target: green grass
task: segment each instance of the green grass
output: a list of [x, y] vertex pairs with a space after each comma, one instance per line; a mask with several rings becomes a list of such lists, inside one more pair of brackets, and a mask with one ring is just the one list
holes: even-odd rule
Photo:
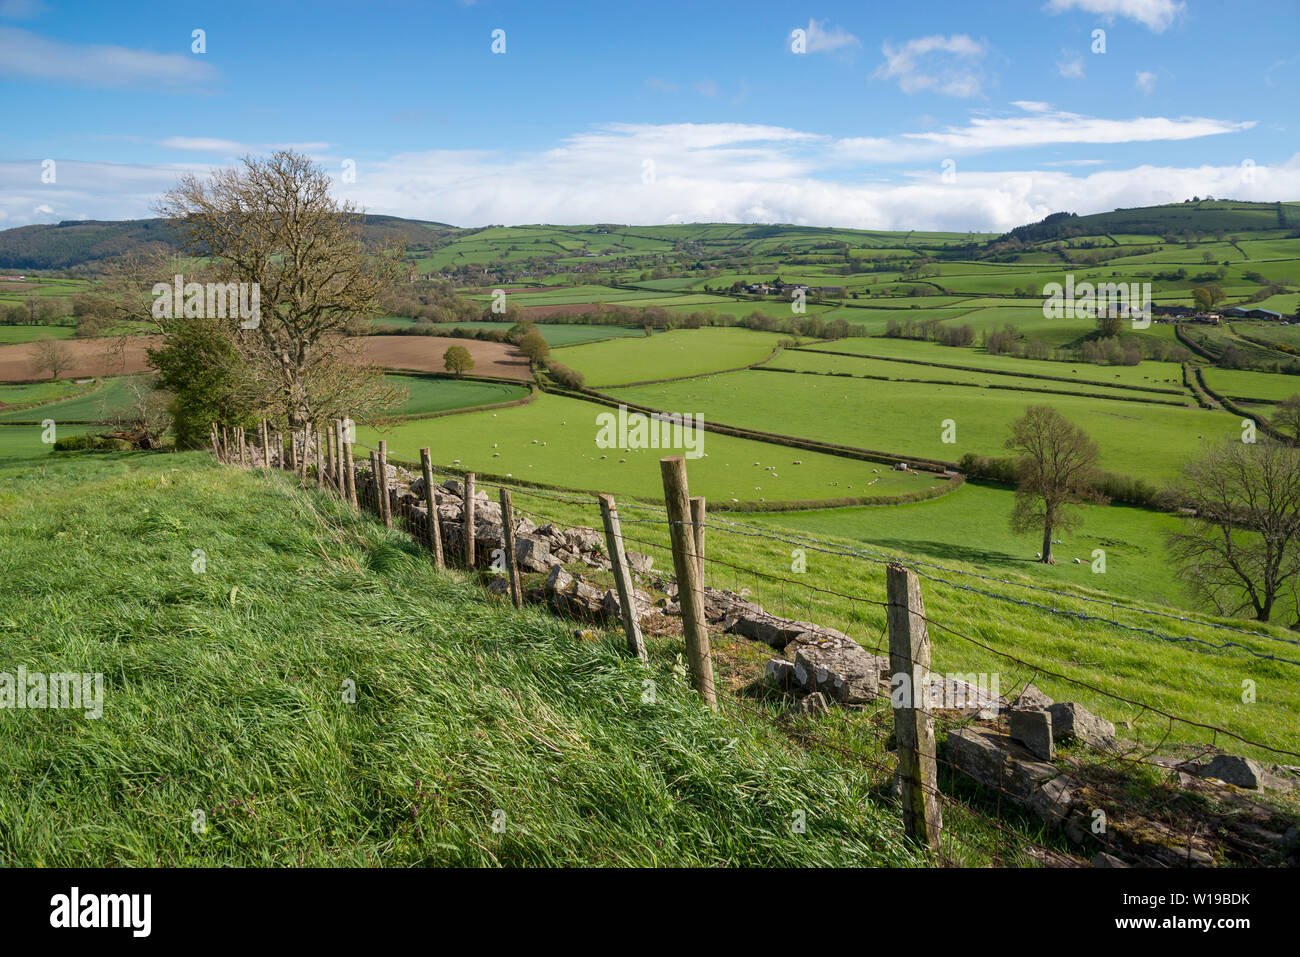
[[[1158, 482], [1172, 478], [1185, 460], [1198, 452], [1204, 440], [1240, 433], [1240, 419], [1225, 412], [1060, 395], [1056, 396], [955, 386], [796, 375], [753, 370], [694, 380], [612, 390], [614, 397], [656, 408], [698, 410], [719, 423], [897, 453], [956, 462], [965, 452], [1002, 456], [1011, 425], [1030, 405], [1050, 404], [1090, 435], [1100, 446], [1102, 468]], [[956, 424], [956, 443], [942, 442], [945, 419]]]
[[402, 415], [417, 415], [512, 401], [529, 396], [529, 389], [513, 384], [403, 375], [388, 375], [385, 380], [390, 384], [406, 389], [409, 396], [397, 412]]
[[696, 330], [676, 330], [647, 338], [632, 338], [594, 344], [565, 350], [561, 361], [587, 376], [587, 386], [598, 388], [617, 384], [688, 376], [740, 367], [760, 361], [774, 350], [781, 337], [772, 333], [757, 332], [746, 329], [709, 327]]
[[[877, 866], [918, 863], [904, 846], [896, 811], [876, 802], [866, 766], [795, 747], [763, 707], [756, 718], [731, 708], [711, 715], [672, 670], [680, 640], [651, 638], [649, 666], [628, 658], [612, 633], [585, 641], [547, 614], [489, 601], [458, 574], [440, 574], [404, 536], [349, 513], [341, 503], [292, 489], [289, 479], [216, 468], [204, 455], [59, 456], [49, 465], [14, 458], [0, 465], [0, 657], [10, 669], [103, 674], [103, 717], [64, 710], [6, 710], [0, 717], [0, 863], [21, 866], [418, 866], [658, 865]], [[807, 834], [791, 833], [794, 813], [807, 813]], [[207, 553], [204, 574], [192, 571], [194, 549]], [[657, 686], [653, 703], [642, 703], [647, 678]], [[206, 814], [204, 834], [191, 829], [199, 810]], [[355, 686], [355, 703], [344, 702], [345, 683]]]
[[[672, 452], [655, 449], [629, 450], [597, 447], [598, 415], [614, 411], [595, 403], [547, 394], [526, 406], [406, 422], [381, 432], [366, 428], [358, 429], [358, 440], [374, 446], [383, 437], [392, 456], [418, 463], [420, 446], [429, 446], [436, 464], [456, 467], [557, 486], [657, 498], [663, 493], [656, 459]], [[704, 457], [690, 462], [698, 493], [724, 501], [769, 502], [898, 495], [928, 489], [935, 477], [893, 472], [885, 466], [705, 432], [703, 438]]]

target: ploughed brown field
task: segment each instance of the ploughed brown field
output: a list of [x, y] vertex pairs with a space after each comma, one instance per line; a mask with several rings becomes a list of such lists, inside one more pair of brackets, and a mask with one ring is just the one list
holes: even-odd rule
[[[386, 368], [426, 372], [445, 372], [443, 356], [447, 348], [453, 345], [463, 345], [475, 360], [473, 375], [520, 380], [531, 378], [527, 359], [512, 345], [478, 340], [417, 336], [371, 336], [364, 339], [366, 354], [371, 361]], [[62, 378], [121, 375], [141, 372], [147, 369], [146, 348], [157, 347], [159, 336], [132, 336], [124, 339], [117, 338], [60, 340], [75, 357], [73, 369], [62, 374]], [[34, 343], [0, 345], [0, 382], [28, 381], [48, 377], [48, 373], [34, 373], [30, 366]]]

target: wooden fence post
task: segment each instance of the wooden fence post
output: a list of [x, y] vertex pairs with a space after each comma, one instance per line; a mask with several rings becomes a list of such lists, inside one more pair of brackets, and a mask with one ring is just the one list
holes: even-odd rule
[[369, 453], [371, 472], [369, 487], [371, 491], [373, 506], [378, 516], [382, 517], [382, 511], [379, 500], [378, 455], [376, 451], [372, 449]]
[[430, 546], [434, 551], [435, 564], [438, 569], [444, 569], [444, 558], [440, 527], [440, 521], [437, 509], [437, 498], [434, 491], [431, 459], [429, 447], [425, 447], [420, 449], [425, 501], [427, 512], [427, 533]]
[[332, 488], [337, 491], [339, 471], [337, 461], [337, 429], [335, 420], [330, 420], [327, 429], [321, 430], [324, 441], [326, 458], [326, 476]]
[[691, 518], [693, 529], [695, 546], [698, 559], [700, 587], [702, 591], [705, 586], [705, 541], [706, 499], [702, 496], [690, 498]]
[[465, 551], [466, 568], [472, 570], [476, 565], [475, 542], [475, 505], [474, 490], [475, 476], [473, 472], [467, 472], [462, 483]]
[[346, 437], [342, 419], [335, 421], [336, 440], [339, 468], [336, 476], [339, 495], [346, 500], [349, 496], [348, 487], [348, 475], [350, 468], [345, 440]]
[[887, 619], [890, 643], [890, 668], [899, 777], [905, 834], [909, 839], [936, 852], [940, 849], [941, 814], [938, 791], [936, 749], [933, 716], [928, 706], [929, 689], [930, 645], [919, 581], [914, 571], [892, 563], [887, 568]]
[[277, 458], [279, 469], [284, 470], [288, 468], [285, 455], [285, 447], [283, 433], [277, 430], [276, 435]]
[[503, 546], [512, 602], [516, 609], [521, 609], [523, 604], [520, 574], [516, 558], [513, 513], [510, 489], [502, 487], [500, 491], [500, 505], [502, 514], [503, 534]]
[[379, 482], [381, 513], [384, 524], [387, 528], [392, 528], [391, 501], [387, 473], [387, 449], [385, 440], [380, 440], [378, 453], [379, 465]]
[[709, 642], [702, 598], [702, 584], [699, 577], [700, 566], [693, 531], [685, 462], [681, 456], [669, 456], [660, 460], [665, 499], [668, 515], [678, 596], [693, 684], [709, 708], [717, 710]]
[[271, 466], [271, 455], [269, 431], [267, 422], [264, 418], [260, 420], [260, 434], [265, 468], [269, 469]]
[[647, 654], [641, 631], [636, 607], [634, 587], [627, 564], [615, 499], [610, 495], [602, 493], [599, 497], [608, 554], [619, 599], [627, 643], [628, 651], [642, 660], [647, 660]]
[[316, 441], [316, 486], [318, 490], [323, 490], [325, 479], [325, 447], [326, 443], [324, 430], [319, 430], [313, 429], [313, 435]]
[[352, 443], [348, 437], [346, 418], [343, 425], [344, 451], [344, 478], [347, 498], [351, 506], [355, 509], [359, 507], [355, 483], [355, 468], [352, 447]]
[[251, 467], [251, 450], [247, 438], [246, 431], [242, 425], [239, 429], [240, 465], [246, 467]]
[[210, 437], [215, 458], [219, 464], [221, 461], [221, 454], [220, 450], [216, 422], [210, 423]]

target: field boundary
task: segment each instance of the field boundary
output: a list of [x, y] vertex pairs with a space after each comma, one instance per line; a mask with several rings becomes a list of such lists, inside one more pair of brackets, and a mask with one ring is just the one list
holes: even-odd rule
[[[883, 464], [903, 463], [923, 471], [937, 472], [958, 471], [958, 463], [821, 442], [792, 436], [743, 428], [710, 421], [705, 419], [702, 426], [707, 431], [815, 452], [819, 452]], [[630, 410], [657, 415], [669, 414], [664, 410], [628, 401], [591, 389], [580, 392], [550, 388], [546, 391], [597, 402], [611, 408], [625, 407]]]
[[1102, 395], [1094, 393], [994, 383], [985, 384], [947, 380], [898, 378], [868, 374], [790, 369], [762, 365], [751, 370], [825, 376], [901, 383], [928, 384], [985, 389], [1101, 399], [1105, 401], [1129, 401], [1150, 404], [1158, 404], [1181, 408], [1190, 408], [1190, 402], [1138, 396]]
[[1041, 373], [1004, 371], [935, 361], [839, 352], [831, 350], [795, 347], [795, 351], [842, 356], [888, 362], [897, 362], [988, 374], [1057, 381], [1078, 385], [1088, 385], [1106, 388], [1157, 393], [1171, 395], [1183, 395], [1182, 390], [1150, 386], [1122, 385], [1094, 380], [1084, 380]]
[[1267, 418], [1254, 412], [1248, 411], [1236, 405], [1231, 399], [1218, 393], [1209, 387], [1205, 380], [1202, 369], [1198, 367], [1194, 370], [1196, 378], [1205, 393], [1220, 403], [1225, 410], [1253, 421], [1264, 433], [1275, 440], [1290, 443], [1291, 439], [1283, 433], [1273, 427]]

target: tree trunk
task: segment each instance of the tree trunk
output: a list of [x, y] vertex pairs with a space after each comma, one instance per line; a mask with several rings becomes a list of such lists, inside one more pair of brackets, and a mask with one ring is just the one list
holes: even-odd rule
[[1041, 562], [1048, 565], [1055, 564], [1052, 554], [1052, 525], [1048, 523], [1044, 525], [1044, 534], [1041, 552]]

